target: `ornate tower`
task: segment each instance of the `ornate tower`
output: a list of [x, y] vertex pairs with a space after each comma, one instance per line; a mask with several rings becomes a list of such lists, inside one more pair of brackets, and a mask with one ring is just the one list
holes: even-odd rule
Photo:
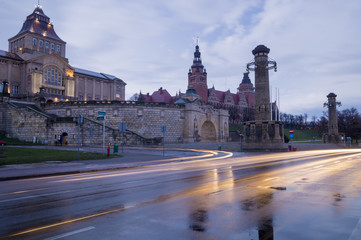
[[245, 135], [245, 140], [243, 146], [243, 151], [286, 151], [287, 149], [284, 144], [284, 127], [282, 122], [271, 120], [271, 113], [269, 83], [269, 77], [268, 70], [272, 69], [277, 70], [277, 65], [275, 61], [267, 59], [270, 49], [263, 45], [258, 45], [252, 52], [254, 56], [254, 62], [248, 63], [247, 66], [247, 71], [251, 70], [255, 71], [255, 121], [249, 121], [244, 123]]
[[335, 134], [333, 135], [338, 135], [338, 129], [337, 114], [336, 105], [340, 105], [340, 102], [336, 102], [336, 97], [338, 96], [334, 93], [331, 93], [327, 95], [328, 100], [328, 104], [327, 102], [326, 105], [328, 108], [328, 115], [329, 119], [328, 126], [328, 134], [330, 135]]
[[201, 55], [198, 44], [197, 46], [196, 44], [194, 55], [193, 63], [188, 73], [188, 88], [193, 87], [201, 98], [202, 103], [207, 103], [208, 101], [208, 93], [207, 78], [207, 74], [206, 70], [202, 64]]
[[9, 42], [9, 52], [16, 53], [21, 57], [26, 60], [37, 57], [43, 55], [53, 53], [65, 59], [65, 52], [66, 42], [59, 38], [54, 29], [54, 27], [49, 18], [43, 11], [41, 6], [37, 5], [33, 13], [28, 16], [27, 17], [21, 29], [18, 34], [8, 40]]
[[338, 128], [337, 113], [336, 107], [341, 105], [341, 103], [336, 101], [336, 99], [337, 95], [335, 93], [331, 93], [327, 95], [328, 101], [329, 102], [324, 103], [324, 107], [328, 107], [328, 134], [323, 134], [323, 142], [326, 143], [341, 143], [343, 138], [344, 138], [344, 134], [338, 132]]
[[251, 65], [255, 65], [253, 69], [255, 72], [255, 120], [271, 120], [270, 92], [269, 91], [269, 75], [268, 70], [274, 68], [276, 71], [276, 61], [268, 61], [268, 54], [270, 51], [270, 49], [263, 45], [258, 45], [252, 52], [254, 56], [254, 62], [247, 64], [247, 69], [249, 70]]

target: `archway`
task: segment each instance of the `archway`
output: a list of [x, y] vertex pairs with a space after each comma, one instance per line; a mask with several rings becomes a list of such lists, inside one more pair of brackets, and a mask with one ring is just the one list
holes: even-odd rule
[[61, 144], [67, 145], [68, 143], [68, 138], [67, 140], [68, 134], [69, 133], [63, 132], [61, 136]]
[[216, 131], [214, 124], [210, 121], [205, 121], [202, 126], [201, 129], [201, 141], [206, 141], [208, 142], [215, 141], [217, 140]]

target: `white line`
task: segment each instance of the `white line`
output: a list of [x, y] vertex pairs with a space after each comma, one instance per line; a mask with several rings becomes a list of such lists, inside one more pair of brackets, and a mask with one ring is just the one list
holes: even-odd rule
[[73, 235], [83, 232], [88, 231], [96, 228], [92, 226], [90, 227], [89, 227], [81, 229], [67, 233], [59, 235], [45, 239], [43, 240], [55, 240], [67, 237]]
[[351, 234], [351, 235], [348, 240], [359, 240], [361, 235], [361, 218], [360, 218], [352, 233]]
[[315, 169], [323, 167], [325, 165], [321, 165], [313, 167]]
[[54, 195], [59, 194], [70, 192], [69, 190], [65, 191], [57, 192], [53, 193], [45, 194], [34, 195], [21, 197], [9, 199], [4, 200], [0, 200], [0, 203], [8, 202], [12, 201], [21, 200], [32, 198], [41, 197]]

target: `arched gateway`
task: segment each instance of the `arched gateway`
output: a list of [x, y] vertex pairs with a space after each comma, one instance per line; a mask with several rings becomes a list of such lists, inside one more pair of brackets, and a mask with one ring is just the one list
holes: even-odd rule
[[217, 138], [216, 129], [214, 125], [211, 121], [205, 121], [202, 126], [201, 129], [200, 135], [201, 141], [212, 142], [217, 141]]

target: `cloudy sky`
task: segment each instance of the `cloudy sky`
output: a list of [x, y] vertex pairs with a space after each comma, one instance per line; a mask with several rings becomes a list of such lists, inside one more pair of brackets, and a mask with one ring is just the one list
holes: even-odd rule
[[[335, 92], [342, 103], [340, 110], [351, 107], [361, 110], [361, 1], [356, 0], [210, 0], [111, 0], [40, 0], [44, 11], [52, 20], [57, 33], [67, 44], [67, 56], [72, 66], [115, 75], [126, 82], [126, 99], [137, 92], [151, 93], [161, 87], [165, 88], [173, 95], [180, 90], [184, 92], [187, 86], [187, 74], [192, 62], [195, 43], [195, 38], [199, 35], [199, 44], [203, 61], [208, 73], [208, 86], [221, 90], [230, 90], [235, 93], [245, 71], [247, 62], [252, 61], [253, 56], [251, 52], [258, 44], [263, 44], [271, 49], [269, 56], [278, 62], [278, 72], [270, 72], [270, 83], [273, 89], [278, 88], [280, 93], [280, 107], [282, 112], [320, 116], [326, 109], [322, 107], [328, 93]], [[0, 27], [1, 31], [0, 50], [8, 50], [8, 39], [18, 33], [27, 15], [31, 14], [38, 0], [0, 0]], [[254, 73], [251, 73], [251, 79], [254, 84]]]

